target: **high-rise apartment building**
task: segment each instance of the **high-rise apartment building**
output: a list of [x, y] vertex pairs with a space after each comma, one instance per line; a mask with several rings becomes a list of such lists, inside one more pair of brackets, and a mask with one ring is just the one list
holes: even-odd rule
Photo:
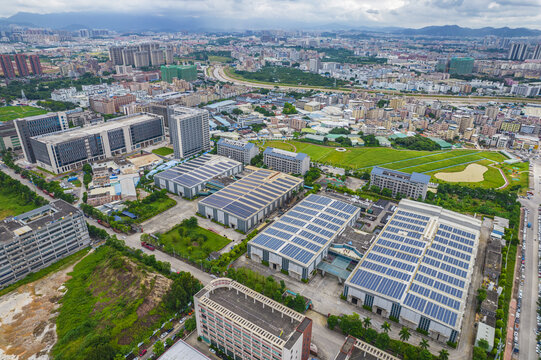
[[166, 64], [170, 65], [173, 64], [174, 60], [174, 53], [173, 48], [169, 47], [165, 49], [165, 60]]
[[62, 200], [57, 200], [49, 204], [17, 216], [8, 218], [0, 222], [0, 289], [23, 278], [29, 274], [37, 271], [89, 245], [90, 239], [82, 211]]
[[267, 147], [263, 153], [264, 160], [264, 164], [270, 168], [281, 172], [304, 175], [309, 170], [310, 164], [310, 157], [304, 153], [297, 153], [275, 148]]
[[173, 145], [175, 158], [179, 159], [188, 157], [196, 154], [200, 152], [210, 150], [209, 119], [209, 114], [207, 110], [177, 106], [172, 106], [167, 110], [170, 112], [169, 119], [169, 128], [170, 138]]
[[227, 278], [220, 278], [214, 280], [194, 296], [194, 302], [198, 335], [207, 343], [216, 346], [229, 356], [236, 360], [308, 360], [310, 356], [310, 348], [312, 332], [312, 320], [305, 316], [239, 283]]
[[40, 76], [43, 74], [42, 68], [39, 57], [38, 55], [29, 55], [29, 59], [30, 65], [32, 72], [33, 75]]
[[217, 154], [239, 161], [246, 165], [250, 164], [252, 158], [253, 158], [259, 154], [258, 147], [253, 143], [221, 138], [217, 144]]
[[130, 47], [123, 48], [122, 51], [122, 60], [124, 65], [135, 65], [135, 53], [139, 50], [137, 46], [128, 46]]
[[15, 72], [12, 61], [10, 55], [4, 54], [0, 56], [0, 64], [5, 78], [8, 79], [12, 79], [16, 77]]
[[164, 63], [164, 53], [163, 49], [155, 49], [150, 51], [150, 61], [152, 66], [156, 66], [163, 65]]
[[425, 199], [429, 181], [430, 181], [430, 176], [414, 172], [410, 174], [394, 170], [387, 169], [375, 166], [371, 172], [370, 185], [379, 187], [381, 189], [389, 189], [392, 191], [392, 195], [395, 196], [400, 193], [407, 197], [410, 197], [416, 199], [420, 198]]
[[471, 74], [473, 71], [474, 63], [474, 59], [470, 57], [453, 57], [449, 62], [449, 74], [466, 75]]
[[26, 55], [22, 54], [15, 54], [14, 56], [19, 76], [21, 77], [25, 77], [29, 76], [29, 72], [28, 65], [26, 59]]
[[134, 66], [137, 68], [146, 67], [150, 66], [150, 59], [149, 52], [145, 51], [139, 51], [134, 53]]
[[76, 128], [52, 134], [32, 137], [30, 143], [38, 165], [54, 173], [62, 173], [79, 169], [84, 164], [106, 159], [155, 144], [165, 139], [165, 132], [162, 118], [153, 114], [138, 113], [133, 115], [121, 117], [114, 120], [80, 128]]
[[35, 156], [30, 143], [30, 138], [36, 136], [67, 130], [69, 125], [66, 114], [62, 112], [57, 113], [49, 113], [15, 120], [14, 122], [17, 133], [21, 143], [26, 161], [32, 163], [36, 162]]
[[109, 58], [113, 64], [114, 65], [124, 65], [122, 52], [123, 48], [122, 46], [113, 46], [109, 48]]
[[528, 46], [526, 43], [512, 43], [508, 54], [508, 59], [511, 60], [516, 60], [521, 61], [526, 59], [526, 57]]
[[532, 56], [532, 59], [537, 60], [541, 60], [541, 43], [540, 43], [535, 46]]

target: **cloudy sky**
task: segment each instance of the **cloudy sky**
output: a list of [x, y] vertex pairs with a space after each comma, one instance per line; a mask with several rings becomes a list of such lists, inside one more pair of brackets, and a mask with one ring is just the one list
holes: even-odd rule
[[275, 25], [296, 23], [303, 24], [336, 24], [364, 26], [393, 26], [417, 28], [430, 25], [457, 24], [463, 26], [475, 27], [492, 26], [527, 27], [541, 29], [541, 0], [0, 0], [0, 16], [7, 17], [20, 12], [45, 13], [90, 11], [95, 12], [127, 12], [169, 16], [173, 14], [180, 16], [193, 16], [203, 18], [223, 19], [228, 22], [250, 23], [258, 19]]

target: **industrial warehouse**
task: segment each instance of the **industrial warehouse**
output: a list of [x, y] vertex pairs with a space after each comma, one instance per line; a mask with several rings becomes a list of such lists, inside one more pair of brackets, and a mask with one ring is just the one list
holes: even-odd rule
[[246, 170], [248, 174], [241, 179], [199, 202], [197, 211], [202, 215], [238, 230], [247, 232], [261, 222], [273, 211], [285, 205], [286, 201], [292, 197], [293, 193], [301, 190], [304, 181], [299, 178], [275, 171], [248, 166]]
[[310, 349], [312, 330], [312, 320], [305, 316], [247, 287], [228, 278], [220, 278], [212, 281], [194, 296], [194, 301], [198, 334], [204, 341], [217, 347], [234, 359], [308, 360], [310, 354]]
[[248, 255], [256, 261], [267, 261], [272, 269], [288, 271], [289, 275], [298, 279], [308, 279], [316, 269], [319, 263], [327, 256], [328, 250], [333, 240], [348, 226], [353, 226], [359, 216], [360, 208], [342, 201], [323, 196], [311, 194], [284, 214], [281, 218], [251, 240], [248, 244]]
[[206, 154], [159, 173], [154, 176], [155, 185], [162, 189], [166, 189], [170, 192], [189, 199], [194, 198], [199, 192], [203, 191], [207, 182], [216, 177], [225, 176], [231, 176], [240, 173], [243, 168], [242, 163], [228, 158], [216, 155]]
[[477, 251], [481, 225], [480, 220], [435, 206], [409, 200], [401, 200], [398, 207], [377, 238], [345, 283], [344, 294], [350, 302], [356, 305], [369, 307], [379, 315], [397, 319], [402, 323], [412, 328], [419, 328], [437, 340], [456, 342], [460, 332]]

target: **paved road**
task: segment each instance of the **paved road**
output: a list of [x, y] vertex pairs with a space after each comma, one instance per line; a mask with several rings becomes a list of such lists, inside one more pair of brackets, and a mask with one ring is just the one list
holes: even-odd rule
[[533, 177], [529, 186], [534, 186], [534, 195], [530, 200], [526, 199], [520, 199], [521, 203], [529, 210], [528, 220], [532, 225], [531, 229], [526, 228], [524, 236], [526, 242], [525, 261], [525, 277], [524, 282], [520, 321], [519, 340], [519, 349], [520, 347], [519, 359], [530, 360], [538, 359], [536, 352], [536, 316], [538, 292], [538, 246], [539, 242], [538, 235], [538, 208], [541, 202], [540, 186], [539, 181], [541, 174], [541, 162], [538, 160], [531, 160], [533, 165], [532, 169]]

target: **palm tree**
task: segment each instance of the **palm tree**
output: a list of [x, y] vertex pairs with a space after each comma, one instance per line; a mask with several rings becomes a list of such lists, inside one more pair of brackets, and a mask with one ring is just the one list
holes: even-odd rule
[[388, 333], [391, 328], [391, 326], [386, 320], [381, 326], [381, 327], [386, 334]]
[[448, 360], [449, 358], [449, 354], [447, 350], [446, 349], [442, 349], [439, 353], [438, 359], [441, 360]]
[[427, 350], [429, 348], [429, 344], [427, 340], [426, 339], [422, 339], [419, 345], [419, 347], [423, 350]]
[[363, 324], [366, 330], [367, 329], [371, 326], [371, 319], [369, 317], [365, 317], [363, 320]]
[[402, 328], [399, 333], [400, 338], [402, 341], [407, 342], [409, 339], [411, 335], [411, 334], [408, 329], [409, 328], [403, 327]]

